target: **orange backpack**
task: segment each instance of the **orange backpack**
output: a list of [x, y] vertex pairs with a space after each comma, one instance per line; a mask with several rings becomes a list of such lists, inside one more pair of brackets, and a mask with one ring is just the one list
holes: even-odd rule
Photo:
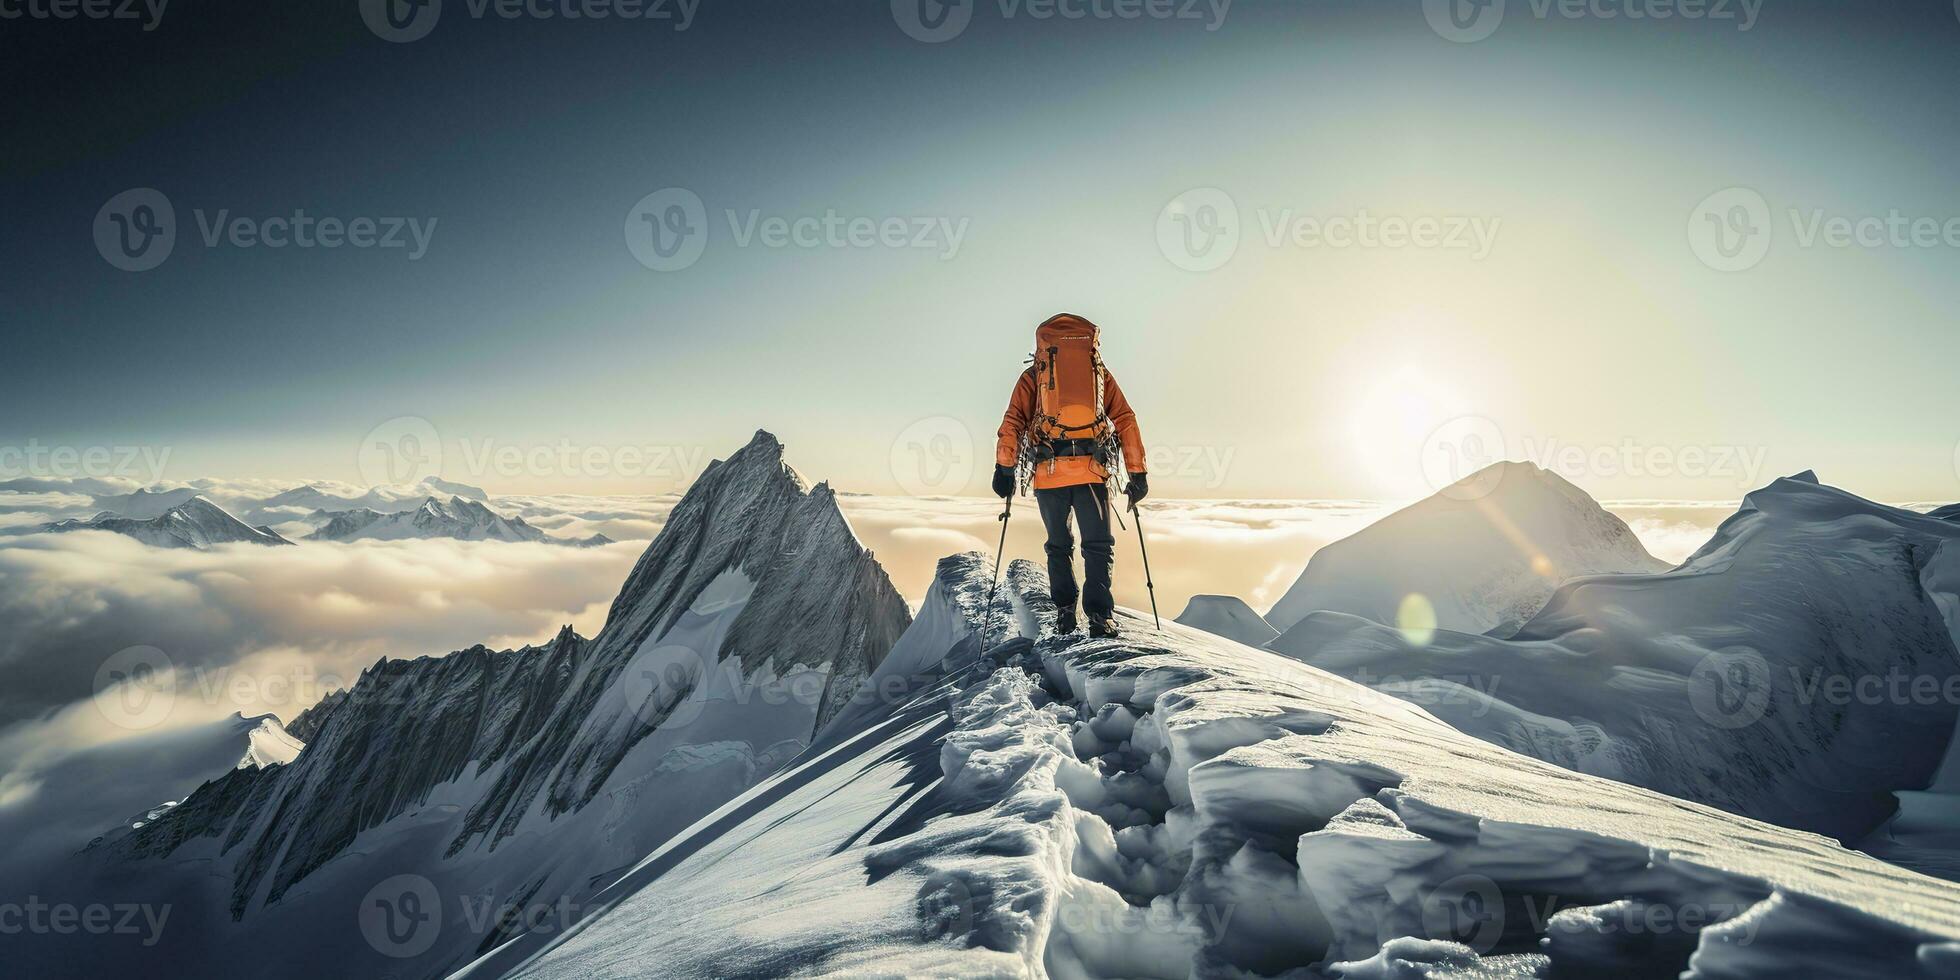
[[1047, 319], [1037, 328], [1035, 349], [1030, 359], [1036, 388], [1035, 416], [1023, 434], [1021, 460], [1026, 465], [1053, 459], [1059, 449], [1066, 455], [1092, 455], [1106, 468], [1114, 471], [1119, 450], [1112, 423], [1106, 413], [1104, 394], [1105, 372], [1099, 353], [1099, 327], [1082, 317], [1065, 313]]

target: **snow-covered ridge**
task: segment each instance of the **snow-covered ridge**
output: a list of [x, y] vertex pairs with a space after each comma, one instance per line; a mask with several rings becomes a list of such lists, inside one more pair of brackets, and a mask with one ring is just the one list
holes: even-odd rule
[[305, 747], [303, 742], [289, 733], [274, 716], [268, 715], [256, 719], [256, 724], [247, 735], [247, 750], [235, 768], [240, 769], [262, 768], [291, 763]]
[[1657, 572], [1669, 567], [1646, 551], [1630, 528], [1562, 477], [1526, 462], [1501, 462], [1316, 552], [1299, 578], [1264, 618], [1282, 633], [1316, 610], [1348, 613], [1391, 625], [1408, 616], [1406, 602], [1418, 595], [1422, 618], [1444, 628], [1472, 633], [1517, 626], [1539, 610], [1562, 581], [1584, 575], [1614, 572]]
[[1944, 977], [1960, 949], [1960, 889], [1804, 834], [1553, 766], [1461, 734], [1414, 706], [1296, 662], [1179, 625], [1158, 632], [1126, 610], [1119, 642], [1053, 636], [1041, 573], [1026, 562], [1012, 567], [993, 621], [1032, 633], [981, 650], [976, 638], [987, 563], [971, 555], [943, 570], [906, 639], [912, 665], [941, 672], [911, 697], [846, 717], [795, 764], [704, 818], [595, 897], [594, 911], [566, 935], [518, 938], [477, 961], [459, 977], [870, 975], [1110, 977], [1683, 975], [1697, 977]]
[[160, 516], [166, 511], [200, 495], [199, 491], [192, 487], [180, 487], [160, 490], [139, 488], [127, 494], [94, 496], [94, 503], [99, 510], [135, 520], [147, 520]]
[[[1676, 570], [1658, 574], [1601, 575], [1569, 581], [1510, 641], [1442, 630], [1427, 638], [1351, 616], [1313, 613], [1271, 644], [1274, 651], [1408, 698], [1465, 732], [1578, 771], [1619, 779], [1754, 817], [1858, 843], [1897, 809], [1894, 794], [1926, 788], [1949, 749], [1960, 704], [1946, 693], [1960, 688], [1960, 653], [1955, 650], [1960, 577], [1960, 525], [1861, 499], [1801, 474], [1752, 493], [1707, 545]], [[1913, 854], [1874, 847], [1911, 864]]]

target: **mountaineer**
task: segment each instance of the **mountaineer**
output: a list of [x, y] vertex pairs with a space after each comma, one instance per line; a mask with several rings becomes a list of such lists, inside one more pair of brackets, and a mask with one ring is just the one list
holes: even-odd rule
[[1067, 633], [1075, 631], [1078, 590], [1072, 564], [1074, 542], [1070, 526], [1071, 514], [1081, 529], [1085, 584], [1080, 594], [1092, 638], [1116, 636], [1111, 580], [1114, 552], [1110, 505], [1117, 472], [1127, 472], [1126, 494], [1131, 511], [1147, 494], [1146, 457], [1135, 414], [1099, 354], [1099, 327], [1082, 317], [1062, 312], [1039, 324], [1030, 365], [1018, 378], [998, 433], [993, 491], [1005, 499], [1031, 483], [1047, 535], [1045, 546], [1052, 597], [1057, 607], [1057, 631]]

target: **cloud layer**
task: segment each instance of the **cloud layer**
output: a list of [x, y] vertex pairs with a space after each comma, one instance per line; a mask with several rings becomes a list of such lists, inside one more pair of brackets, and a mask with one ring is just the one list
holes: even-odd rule
[[[657, 532], [678, 495], [625, 496], [507, 496], [491, 504], [565, 537], [604, 533], [621, 543], [592, 551], [496, 542], [423, 541], [303, 544], [291, 550], [236, 546], [202, 552], [155, 550], [118, 535], [94, 532], [0, 537], [0, 714], [0, 725], [30, 718], [92, 694], [103, 661], [130, 646], [156, 647], [206, 691], [221, 687], [246, 693], [196, 699], [183, 708], [204, 722], [238, 711], [290, 716], [381, 657], [439, 655], [480, 642], [497, 648], [544, 640], [566, 622], [590, 636], [644, 544]], [[1277, 600], [1319, 547], [1355, 532], [1393, 508], [1368, 501], [1153, 500], [1144, 511], [1160, 612], [1174, 618], [1194, 593], [1238, 594], [1259, 610]], [[993, 551], [999, 538], [999, 501], [966, 497], [890, 497], [846, 493], [838, 500], [859, 535], [914, 605], [921, 599], [939, 557], [963, 550]], [[1702, 543], [1733, 506], [1640, 501], [1616, 507], [1658, 557], [1678, 562]], [[49, 485], [0, 490], [0, 526], [15, 528], [94, 512], [98, 488]], [[1119, 532], [1116, 592], [1123, 605], [1148, 609], [1135, 528]], [[1021, 499], [1008, 530], [1007, 556], [1041, 560], [1044, 535], [1031, 502]], [[284, 487], [250, 481], [196, 481], [200, 491], [243, 510]]]
[[[1261, 610], [1276, 601], [1318, 547], [1358, 530], [1388, 510], [1379, 503], [1339, 501], [1221, 501], [1163, 500], [1145, 505], [1144, 522], [1160, 612], [1167, 621], [1177, 615], [1191, 595], [1212, 592], [1236, 593]], [[927, 498], [842, 496], [839, 503], [866, 546], [874, 550], [901, 592], [916, 605], [930, 581], [938, 558], [968, 549], [992, 553], [1000, 540], [1000, 501], [971, 498]], [[1149, 608], [1134, 520], [1122, 514], [1130, 529], [1119, 530], [1114, 588], [1119, 604], [1145, 610]], [[1007, 539], [1007, 557], [1044, 561], [1044, 532], [1032, 500], [1016, 499]]]
[[248, 690], [180, 706], [207, 721], [236, 711], [289, 717], [382, 656], [438, 655], [479, 643], [501, 648], [545, 639], [567, 622], [588, 633], [601, 626], [607, 605], [643, 547], [631, 542], [590, 549], [495, 542], [424, 541], [303, 544], [278, 550], [239, 544], [206, 551], [154, 549], [110, 532], [11, 537], [0, 550], [0, 676], [0, 721], [18, 720], [92, 694], [101, 665], [124, 648], [153, 647], [204, 689]]

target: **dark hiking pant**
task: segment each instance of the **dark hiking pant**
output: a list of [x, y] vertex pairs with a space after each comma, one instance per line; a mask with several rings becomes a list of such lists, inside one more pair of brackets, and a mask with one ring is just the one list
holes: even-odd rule
[[[1114, 606], [1111, 587], [1114, 545], [1105, 485], [1092, 484], [1034, 490], [1047, 535], [1045, 547], [1052, 598], [1059, 608], [1073, 608], [1080, 594], [1083, 610], [1091, 619], [1111, 617]], [[1080, 528], [1084, 563], [1084, 589], [1079, 593], [1072, 565], [1074, 541], [1070, 526], [1071, 514]]]

